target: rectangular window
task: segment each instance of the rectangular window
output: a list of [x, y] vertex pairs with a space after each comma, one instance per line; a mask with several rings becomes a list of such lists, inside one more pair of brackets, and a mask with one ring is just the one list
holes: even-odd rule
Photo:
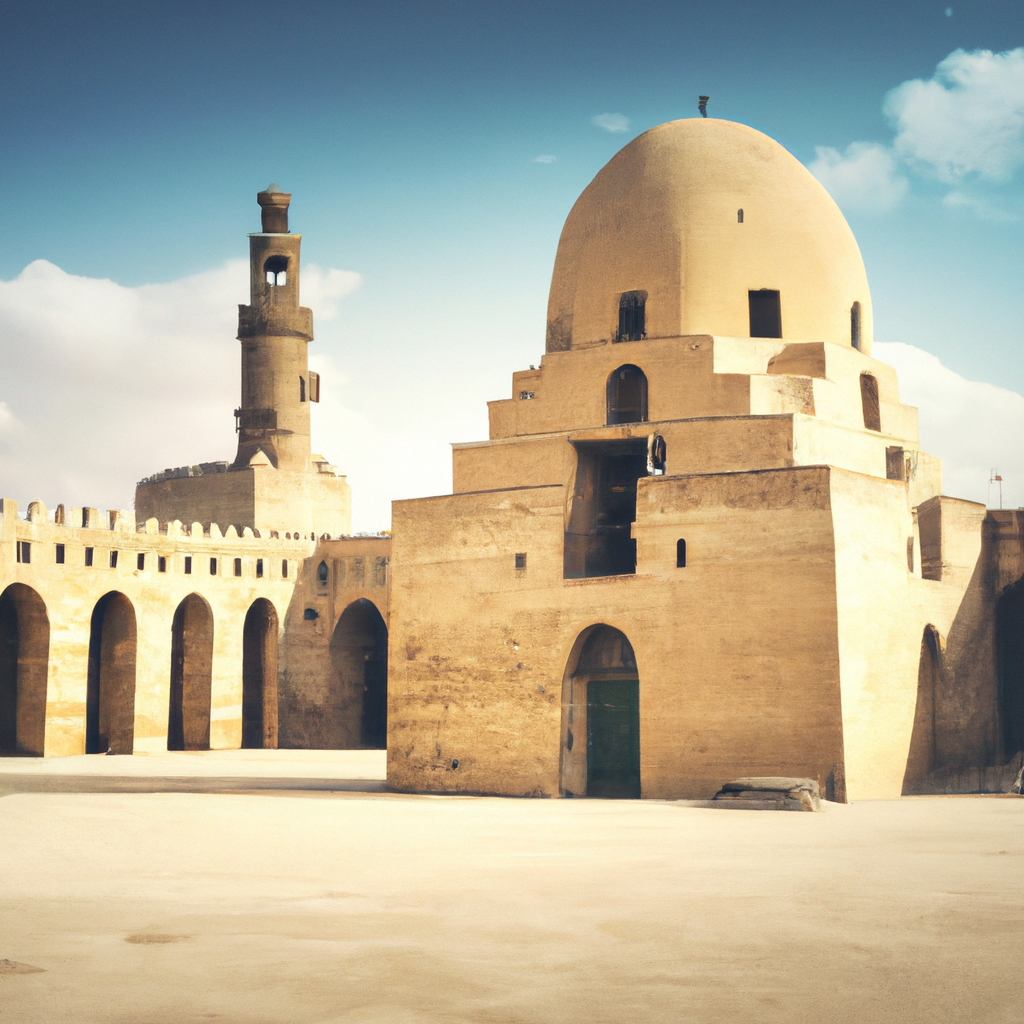
[[192, 570], [192, 556], [185, 556], [184, 561], [184, 570], [185, 574], [191, 574]]
[[525, 569], [527, 566], [527, 553], [515, 553], [515, 569]]
[[282, 560], [281, 574], [282, 578], [288, 578], [288, 559]]
[[90, 547], [85, 547], [84, 562], [85, 566], [90, 567], [94, 565], [94, 548]]
[[17, 562], [22, 563], [30, 563], [31, 559], [31, 546], [30, 542], [19, 541], [16, 546]]
[[677, 557], [676, 567], [686, 567], [686, 543], [685, 539], [678, 539], [676, 551]]
[[56, 544], [56, 564], [65, 564], [65, 544]]
[[242, 576], [242, 558], [234, 558], [234, 576], [238, 577]]
[[782, 338], [780, 292], [776, 290], [761, 289], [748, 291], [750, 330], [750, 338]]
[[109, 552], [109, 567], [113, 569], [117, 569], [118, 559], [118, 550], [113, 550]]
[[138, 553], [137, 558], [137, 568], [140, 572], [145, 569], [145, 553]]
[[262, 558], [258, 558], [256, 561], [256, 578], [262, 578], [264, 574], [264, 562]]
[[906, 481], [906, 460], [904, 450], [901, 446], [894, 446], [886, 448], [886, 457], [887, 479], [901, 481]]
[[217, 562], [217, 558], [211, 556], [209, 565], [210, 569], [210, 573], [213, 577], [217, 575], [218, 566]]
[[158, 572], [162, 573], [166, 572], [166, 556], [158, 556]]

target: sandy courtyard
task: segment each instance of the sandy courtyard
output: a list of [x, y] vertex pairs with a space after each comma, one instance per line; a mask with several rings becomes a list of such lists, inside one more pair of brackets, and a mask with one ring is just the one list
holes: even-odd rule
[[[1018, 1024], [1024, 1017], [1024, 801], [1012, 798], [922, 798], [831, 807], [822, 815], [711, 810], [671, 803], [418, 797], [380, 793], [381, 753], [241, 752], [0, 762], [0, 1020], [3, 1024], [217, 1022], [469, 1022], [521, 1024], [656, 1022], [956, 1022]], [[332, 780], [344, 780], [347, 791], [331, 792]]]

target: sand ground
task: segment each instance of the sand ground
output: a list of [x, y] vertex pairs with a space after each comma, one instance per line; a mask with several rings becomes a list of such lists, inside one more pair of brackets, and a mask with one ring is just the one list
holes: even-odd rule
[[480, 1022], [484, 1024], [619, 1024], [623, 1022], [899, 1022], [1019, 1024], [1024, 1018], [1024, 802], [1018, 798], [918, 798], [830, 807], [820, 814], [712, 810], [666, 802], [556, 801], [407, 796], [381, 792], [384, 755], [374, 752], [236, 752], [0, 761], [0, 1020], [3, 1024], [253, 1022]]

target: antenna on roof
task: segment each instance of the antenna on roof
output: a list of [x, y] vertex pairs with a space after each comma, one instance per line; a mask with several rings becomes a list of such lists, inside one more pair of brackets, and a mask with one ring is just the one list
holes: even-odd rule
[[709, 96], [701, 95], [699, 99], [698, 109], [702, 117], [707, 118], [707, 104], [710, 98]]

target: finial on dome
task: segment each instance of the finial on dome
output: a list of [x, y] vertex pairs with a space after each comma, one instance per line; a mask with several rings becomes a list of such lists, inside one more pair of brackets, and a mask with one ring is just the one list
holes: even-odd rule
[[263, 233], [288, 234], [288, 209], [291, 197], [291, 193], [284, 193], [277, 185], [272, 183], [264, 191], [257, 193], [257, 200], [261, 208], [261, 223]]
[[700, 95], [699, 100], [698, 109], [702, 117], [707, 118], [707, 104], [710, 98], [709, 96], [704, 95]]

